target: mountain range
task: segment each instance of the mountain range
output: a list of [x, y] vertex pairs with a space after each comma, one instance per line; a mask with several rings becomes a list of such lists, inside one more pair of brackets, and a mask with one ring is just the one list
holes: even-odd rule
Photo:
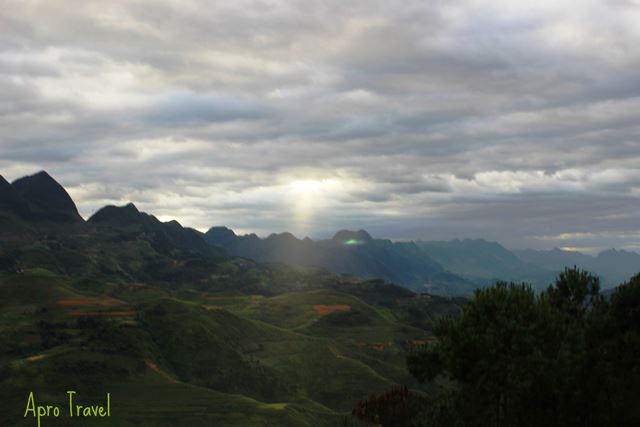
[[[179, 256], [190, 253], [238, 256], [262, 263], [278, 263], [309, 267], [323, 268], [332, 272], [370, 279], [376, 278], [404, 286], [415, 291], [446, 295], [468, 295], [474, 288], [502, 280], [531, 283], [538, 289], [545, 288], [562, 269], [574, 265], [600, 275], [605, 288], [616, 285], [640, 270], [640, 255], [634, 252], [611, 249], [594, 256], [555, 249], [547, 251], [525, 250], [511, 251], [497, 243], [484, 240], [418, 241], [400, 242], [375, 238], [364, 230], [340, 230], [330, 239], [323, 240], [299, 239], [287, 232], [261, 238], [254, 234], [237, 235], [229, 228], [222, 226], [211, 227], [206, 233], [180, 225], [177, 221], [162, 222], [152, 215], [141, 212], [131, 203], [124, 206], [106, 206], [85, 221], [79, 214], [75, 204], [65, 189], [45, 171], [9, 183], [0, 176], [0, 234], [5, 242], [18, 241], [42, 230], [53, 230], [62, 249], [56, 256], [75, 256], [75, 267], [95, 272], [108, 267], [97, 266], [95, 248], [116, 244], [120, 240], [120, 251], [134, 250], [144, 254], [149, 245], [157, 256]], [[68, 270], [70, 266], [32, 245], [28, 249], [22, 248], [23, 263], [31, 256], [42, 262], [46, 258], [54, 271], [56, 263], [66, 267], [57, 270]], [[92, 250], [76, 253], [70, 248], [82, 246], [81, 235], [99, 236]], [[116, 263], [112, 267], [125, 276], [133, 274], [131, 269]]]
[[[347, 425], [356, 402], [372, 395], [382, 395], [400, 383], [426, 399], [442, 386], [438, 381], [421, 383], [407, 371], [407, 354], [435, 340], [434, 329], [439, 317], [461, 315], [469, 299], [457, 296], [498, 278], [514, 280], [518, 277], [541, 280], [561, 263], [542, 268], [495, 243], [481, 240], [395, 242], [373, 238], [368, 232], [342, 230], [327, 240], [298, 239], [289, 233], [275, 234], [263, 239], [255, 235], [239, 236], [226, 227], [214, 227], [205, 233], [142, 212], [134, 205], [106, 206], [84, 221], [68, 193], [49, 175], [43, 172], [10, 183], [0, 178], [0, 403], [0, 425], [33, 425], [36, 421], [23, 415], [28, 390], [55, 404], [56, 394], [71, 389], [90, 401], [104, 397], [104, 390], [113, 395], [113, 425], [126, 426], [148, 425], [161, 426], [191, 425], [315, 427]], [[601, 258], [610, 259], [634, 262], [633, 254], [616, 251]]]
[[[173, 221], [163, 222], [131, 205], [104, 207], [86, 221], [80, 217], [67, 192], [45, 173], [20, 179], [21, 192], [2, 179], [0, 206], [0, 416], [0, 425], [29, 426], [37, 421], [24, 416], [25, 398], [29, 391], [50, 404], [71, 388], [89, 402], [104, 398], [104, 392], [111, 392], [113, 411], [109, 424], [121, 426], [167, 426], [186, 425], [326, 427], [344, 424], [357, 402], [372, 393], [381, 393], [399, 383], [424, 392], [434, 386], [420, 384], [406, 369], [407, 350], [431, 339], [433, 324], [442, 315], [458, 315], [467, 300], [415, 293], [405, 288], [378, 280], [367, 281], [335, 274], [323, 269], [265, 263], [231, 255], [205, 242], [203, 234]], [[46, 421], [57, 425], [72, 422], [63, 419]]]
[[545, 289], [564, 268], [576, 266], [599, 275], [604, 289], [613, 287], [629, 278], [640, 270], [640, 255], [634, 252], [611, 249], [594, 256], [557, 249], [511, 251], [498, 243], [479, 239], [456, 239], [449, 241], [425, 241], [395, 242], [385, 239], [375, 239], [363, 230], [355, 231], [341, 230], [330, 239], [323, 240], [299, 239], [289, 233], [272, 234], [264, 239], [252, 234], [239, 236], [226, 227], [216, 226], [206, 232], [203, 237], [209, 244], [221, 247], [230, 254], [253, 259], [263, 262], [277, 262], [296, 265], [321, 267], [337, 273], [344, 273], [366, 278], [380, 278], [415, 290], [444, 295], [467, 295], [475, 288], [489, 285], [499, 280], [530, 283], [538, 290]]
[[599, 275], [605, 287], [610, 287], [627, 280], [633, 275], [640, 271], [640, 254], [632, 251], [609, 249], [601, 252], [594, 256], [574, 251], [567, 251], [556, 248], [549, 250], [526, 250], [514, 251], [514, 254], [523, 261], [547, 270], [555, 272], [561, 271], [566, 266], [576, 266], [582, 269], [588, 270]]
[[415, 242], [394, 242], [384, 239], [374, 239], [364, 230], [354, 231], [340, 230], [331, 239], [315, 241], [307, 238], [301, 240], [289, 233], [273, 234], [263, 239], [253, 234], [238, 236], [231, 230], [225, 227], [213, 227], [205, 233], [204, 239], [210, 244], [222, 247], [229, 254], [253, 259], [262, 262], [272, 262], [325, 268], [333, 272], [353, 275], [364, 278], [378, 278], [405, 286], [414, 290], [439, 294], [460, 295], [469, 293], [475, 284], [462, 277], [448, 271], [435, 261]]

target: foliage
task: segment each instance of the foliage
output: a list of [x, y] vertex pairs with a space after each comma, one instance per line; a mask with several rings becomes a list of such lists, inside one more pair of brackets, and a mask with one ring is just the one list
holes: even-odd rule
[[[574, 268], [565, 270], [547, 291], [536, 295], [530, 286], [499, 282], [493, 287], [476, 291], [460, 317], [443, 317], [437, 323], [434, 331], [438, 339], [436, 344], [417, 349], [407, 358], [410, 371], [421, 381], [447, 378], [453, 381], [452, 386], [442, 388], [441, 394], [451, 397], [431, 409], [432, 425], [451, 425], [455, 422], [470, 426], [572, 426], [631, 425], [640, 421], [637, 405], [633, 403], [640, 391], [640, 378], [638, 364], [640, 357], [640, 275], [619, 287], [608, 302], [598, 294], [599, 279], [588, 273]], [[448, 422], [438, 422], [433, 413], [447, 414]]]
[[352, 411], [352, 417], [359, 421], [360, 425], [373, 426], [371, 425], [390, 426], [407, 426], [414, 425], [413, 422], [425, 409], [427, 403], [425, 397], [415, 392], [410, 391], [406, 386], [401, 386], [397, 385], [386, 390], [384, 393], [377, 395], [372, 394], [366, 399], [360, 401]]

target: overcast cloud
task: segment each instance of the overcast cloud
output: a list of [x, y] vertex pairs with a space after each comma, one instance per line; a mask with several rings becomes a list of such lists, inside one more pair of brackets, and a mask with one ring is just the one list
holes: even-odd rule
[[610, 247], [640, 249], [640, 0], [542, 0], [528, 4], [511, 1], [249, 1], [217, 2], [189, 0], [57, 1], [0, 0], [0, 174], [11, 180], [44, 168], [68, 189], [85, 218], [105, 204], [134, 201], [142, 210], [201, 229], [223, 224], [240, 231], [264, 234], [288, 230], [299, 236], [326, 237], [338, 228], [366, 228], [376, 236], [397, 239], [483, 237], [514, 247], [578, 247], [589, 251]]

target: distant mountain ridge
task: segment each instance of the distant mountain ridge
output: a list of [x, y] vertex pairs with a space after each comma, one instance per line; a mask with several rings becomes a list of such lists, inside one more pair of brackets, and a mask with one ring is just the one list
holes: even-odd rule
[[471, 282], [445, 269], [417, 245], [413, 242], [394, 242], [383, 239], [374, 239], [364, 230], [353, 231], [339, 230], [331, 239], [315, 241], [307, 238], [298, 239], [290, 233], [272, 234], [263, 240], [254, 234], [238, 236], [231, 230], [225, 227], [212, 227], [203, 237], [209, 244], [219, 246], [226, 250], [229, 254], [253, 259], [262, 262], [273, 262], [325, 268], [333, 272], [353, 275], [364, 278], [379, 278], [417, 290], [455, 295], [468, 294], [474, 286]]
[[531, 283], [540, 287], [545, 286], [552, 281], [557, 272], [522, 260], [511, 251], [496, 242], [490, 242], [483, 239], [455, 239], [448, 241], [417, 241], [416, 243], [434, 259], [447, 269], [468, 278], [478, 281], [488, 281], [492, 282], [499, 280]]
[[118, 227], [128, 230], [153, 234], [153, 238], [152, 243], [163, 252], [169, 251], [173, 248], [203, 252], [207, 250], [208, 246], [202, 237], [201, 233], [193, 229], [184, 227], [178, 222], [174, 220], [166, 222], [162, 222], [154, 216], [139, 211], [132, 202], [120, 207], [111, 205], [102, 208], [89, 218], [88, 223], [99, 227]]
[[29, 246], [30, 256], [50, 265], [64, 265], [62, 271], [86, 268], [102, 268], [85, 253], [72, 248], [79, 242], [67, 242], [75, 259], [65, 256], [63, 261], [51, 259], [51, 253], [45, 249], [66, 235], [83, 235], [99, 237], [100, 241], [120, 245], [123, 249], [123, 261], [127, 251], [146, 252], [150, 246], [154, 252], [145, 255], [148, 260], [158, 256], [172, 257], [193, 254], [222, 254], [221, 248], [228, 254], [257, 261], [323, 268], [335, 273], [343, 273], [367, 279], [382, 279], [421, 292], [445, 295], [467, 295], [474, 289], [501, 280], [531, 283], [539, 289], [546, 287], [561, 270], [574, 265], [600, 275], [605, 288], [617, 285], [640, 271], [640, 253], [611, 249], [594, 256], [554, 249], [549, 251], [510, 251], [497, 243], [480, 239], [470, 240], [393, 242], [387, 239], [374, 238], [364, 230], [339, 230], [332, 238], [323, 240], [299, 239], [287, 232], [261, 238], [254, 234], [239, 236], [227, 227], [213, 227], [205, 234], [181, 225], [176, 221], [162, 222], [152, 215], [140, 212], [133, 203], [122, 206], [105, 206], [84, 222], [67, 191], [47, 173], [42, 171], [10, 183], [0, 175], [0, 235], [4, 243], [11, 242], [15, 245], [44, 237], [44, 242]]
[[630, 251], [611, 249], [600, 252], [597, 256], [593, 256], [574, 251], [565, 251], [558, 248], [550, 250], [534, 250], [530, 249], [517, 251], [513, 251], [522, 261], [555, 272], [560, 271], [567, 266], [576, 266], [580, 268], [588, 270], [600, 276], [605, 285], [614, 286], [629, 279], [632, 276], [640, 271], [640, 254]]

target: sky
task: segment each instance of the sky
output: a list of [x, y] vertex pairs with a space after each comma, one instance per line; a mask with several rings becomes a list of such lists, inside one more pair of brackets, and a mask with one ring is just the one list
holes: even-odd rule
[[10, 180], [45, 169], [70, 192], [85, 219], [104, 205], [132, 202], [163, 220], [176, 219], [184, 225], [204, 230], [214, 225], [226, 225], [239, 232], [266, 235], [287, 230], [301, 237], [326, 238], [339, 228], [366, 229], [374, 236], [400, 240], [417, 239], [486, 238], [513, 248], [574, 248], [589, 252], [612, 247], [640, 251], [640, 0], [436, 1], [201, 1], [195, 0], [61, 1], [0, 0], [0, 174]]

